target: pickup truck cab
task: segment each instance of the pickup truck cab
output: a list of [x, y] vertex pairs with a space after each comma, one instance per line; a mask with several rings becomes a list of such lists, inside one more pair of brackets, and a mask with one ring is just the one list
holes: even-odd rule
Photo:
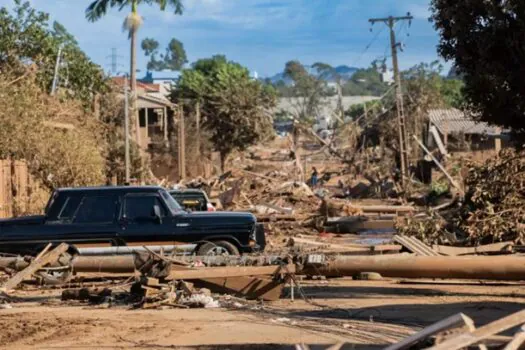
[[189, 213], [183, 210], [173, 198], [164, 188], [147, 186], [135, 187], [118, 187], [65, 188], [54, 191], [45, 209], [45, 215], [0, 220], [0, 253], [35, 255], [49, 243], [57, 243], [65, 242], [77, 248], [86, 247], [160, 245], [172, 245], [182, 243], [196, 243], [198, 255], [228, 254], [235, 255], [264, 249], [264, 232], [251, 213], [225, 212], [197, 212]]

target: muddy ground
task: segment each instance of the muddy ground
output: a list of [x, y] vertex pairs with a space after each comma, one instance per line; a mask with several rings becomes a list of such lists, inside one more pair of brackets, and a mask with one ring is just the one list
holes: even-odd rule
[[376, 349], [400, 339], [427, 325], [461, 311], [473, 318], [477, 327], [522, 309], [525, 305], [525, 284], [488, 282], [409, 280], [357, 281], [346, 278], [323, 281], [301, 281], [302, 291], [295, 290], [295, 300], [291, 302], [289, 295], [277, 302], [261, 304], [249, 303], [231, 308], [207, 309], [178, 309], [130, 310], [125, 306], [110, 307], [60, 302], [60, 289], [42, 291], [30, 286], [15, 294], [21, 299], [11, 303], [12, 309], [0, 309], [0, 348], [13, 349], [37, 348], [42, 349], [167, 349], [199, 348], [206, 349], [292, 349], [294, 344], [303, 343], [314, 345], [313, 349], [345, 340], [347, 349]]

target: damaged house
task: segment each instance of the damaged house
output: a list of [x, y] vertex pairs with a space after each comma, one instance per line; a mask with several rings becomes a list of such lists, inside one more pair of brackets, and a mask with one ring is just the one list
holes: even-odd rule
[[476, 121], [465, 112], [454, 108], [448, 109], [432, 109], [428, 111], [428, 129], [427, 145], [431, 148], [439, 148], [442, 153], [455, 152], [474, 152], [479, 154], [497, 152], [503, 147], [509, 144], [510, 139], [508, 131], [503, 130], [500, 128], [491, 126], [484, 122]]

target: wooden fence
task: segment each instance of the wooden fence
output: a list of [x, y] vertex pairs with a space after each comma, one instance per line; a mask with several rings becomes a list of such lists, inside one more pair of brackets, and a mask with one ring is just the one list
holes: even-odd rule
[[36, 185], [28, 171], [27, 165], [24, 161], [10, 160], [0, 160], [0, 218], [4, 218], [26, 214], [41, 210], [42, 204], [42, 199], [46, 197], [41, 195], [41, 190]]

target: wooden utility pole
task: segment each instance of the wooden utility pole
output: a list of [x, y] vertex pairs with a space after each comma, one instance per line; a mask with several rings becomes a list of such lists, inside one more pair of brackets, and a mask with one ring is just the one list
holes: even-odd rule
[[396, 87], [396, 99], [399, 148], [401, 168], [401, 178], [403, 187], [405, 187], [408, 176], [408, 146], [404, 112], [402, 88], [401, 87], [401, 80], [398, 62], [397, 49], [401, 44], [396, 42], [394, 27], [397, 21], [410, 21], [414, 18], [408, 14], [407, 16], [397, 17], [393, 17], [369, 19], [369, 22], [373, 24], [377, 22], [383, 22], [390, 28], [390, 37], [391, 45], [394, 76]]
[[201, 141], [200, 124], [201, 115], [200, 114], [200, 103], [196, 101], [195, 109], [195, 113], [196, 133], [196, 150], [198, 154], [198, 158], [200, 162], [201, 150], [200, 145]]
[[185, 145], [185, 125], [184, 116], [183, 103], [179, 107], [179, 133], [178, 142], [179, 170], [179, 179], [182, 180], [185, 178], [186, 174]]

